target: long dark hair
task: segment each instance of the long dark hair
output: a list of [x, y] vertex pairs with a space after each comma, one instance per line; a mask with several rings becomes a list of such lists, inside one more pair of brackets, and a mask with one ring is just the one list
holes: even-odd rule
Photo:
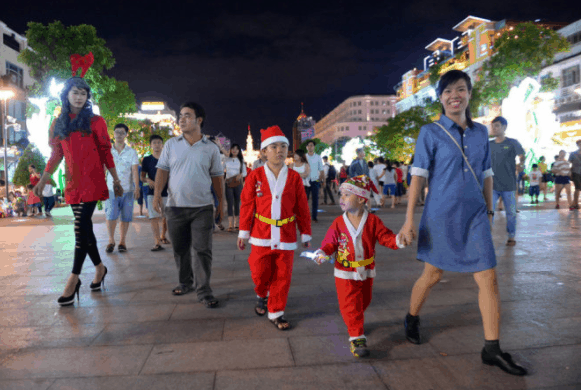
[[[91, 89], [84, 79], [77, 77], [72, 77], [66, 81], [60, 96], [62, 103], [61, 115], [56, 119], [54, 131], [54, 136], [63, 139], [67, 138], [72, 132], [79, 131], [87, 135], [91, 134], [91, 118], [95, 115], [92, 110], [91, 95]], [[73, 86], [87, 91], [87, 100], [80, 113], [71, 121], [70, 115], [71, 109], [68, 95]]]
[[392, 167], [392, 162], [389, 159], [385, 160], [385, 162], [386, 167], [387, 168], [383, 169], [389, 172], [391, 172], [393, 168]]
[[306, 163], [308, 166], [308, 160], [307, 160], [305, 152], [301, 149], [296, 149], [294, 153], [300, 157], [301, 162]]
[[[469, 92], [472, 92], [472, 85], [471, 80], [468, 74], [462, 71], [458, 70], [451, 70], [442, 75], [438, 83], [437, 94], [439, 99], [448, 85], [456, 82], [462, 79], [466, 81], [466, 84]], [[473, 127], [474, 124], [472, 120], [472, 117], [469, 106], [466, 109], [466, 120], [469, 127]], [[446, 115], [444, 107], [442, 104], [442, 114]]]
[[230, 148], [229, 157], [233, 158], [232, 157], [232, 149], [235, 147], [237, 147], [239, 152], [237, 157], [239, 160], [241, 164], [241, 166], [245, 166], [241, 148], [239, 144], [232, 144]]

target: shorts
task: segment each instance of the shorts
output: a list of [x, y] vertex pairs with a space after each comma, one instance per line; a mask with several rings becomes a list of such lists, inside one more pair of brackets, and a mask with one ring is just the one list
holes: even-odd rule
[[574, 184], [575, 188], [576, 191], [581, 190], [581, 174], [572, 172], [571, 179]]
[[551, 174], [549, 173], [544, 173], [542, 176], [542, 181], [543, 183], [552, 182], [553, 180], [553, 178]]
[[395, 195], [396, 193], [396, 184], [385, 184], [383, 187], [383, 194], [386, 195]]
[[405, 191], [404, 187], [403, 182], [398, 182], [397, 185], [396, 189], [396, 193], [395, 195], [396, 197], [400, 197], [404, 195]]
[[109, 198], [104, 202], [106, 217], [107, 220], [116, 220], [120, 217], [122, 222], [132, 222], [133, 217], [134, 195], [133, 191], [125, 193], [122, 197], [115, 197], [114, 192], [109, 191]]
[[570, 183], [570, 179], [569, 176], [556, 176], [555, 179], [554, 183], [557, 184], [561, 185], [565, 185]]
[[536, 195], [538, 197], [540, 194], [540, 186], [538, 185], [533, 185], [529, 187], [529, 194], [531, 197]]
[[154, 210], [153, 203], [153, 201], [154, 195], [147, 195], [147, 208], [149, 216], [149, 219], [160, 218], [165, 218], [165, 208], [167, 201], [167, 197], [162, 197], [161, 215]]

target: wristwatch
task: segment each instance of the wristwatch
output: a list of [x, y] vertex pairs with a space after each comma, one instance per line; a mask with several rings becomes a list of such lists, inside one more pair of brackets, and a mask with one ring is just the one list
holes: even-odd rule
[[493, 210], [488, 210], [487, 213], [487, 215], [490, 215], [494, 216], [494, 214], [495, 214]]

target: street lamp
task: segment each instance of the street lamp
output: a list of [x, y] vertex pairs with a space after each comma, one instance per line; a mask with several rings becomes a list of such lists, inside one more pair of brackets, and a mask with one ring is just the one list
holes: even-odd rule
[[3, 138], [4, 142], [4, 162], [5, 196], [8, 197], [9, 189], [8, 169], [7, 160], [7, 126], [5, 126], [5, 119], [7, 116], [7, 101], [14, 96], [14, 92], [10, 89], [6, 88], [0, 88], [0, 100], [2, 100], [4, 105], [0, 104], [0, 109], [4, 108], [0, 114], [0, 129], [2, 129]]

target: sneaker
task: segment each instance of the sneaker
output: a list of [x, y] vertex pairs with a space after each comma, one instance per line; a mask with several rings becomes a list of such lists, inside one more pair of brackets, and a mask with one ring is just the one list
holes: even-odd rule
[[404, 323], [406, 338], [409, 342], [416, 344], [421, 344], [421, 339], [419, 329], [420, 321], [419, 316], [413, 317], [409, 314], [407, 314]]
[[357, 338], [359, 339], [352, 340], [350, 343], [350, 350], [352, 354], [356, 357], [365, 357], [369, 355], [369, 350], [367, 349], [366, 340], [365, 338]]
[[555, 207], [555, 209], [559, 209], [560, 207], [560, 206], [558, 203]]

